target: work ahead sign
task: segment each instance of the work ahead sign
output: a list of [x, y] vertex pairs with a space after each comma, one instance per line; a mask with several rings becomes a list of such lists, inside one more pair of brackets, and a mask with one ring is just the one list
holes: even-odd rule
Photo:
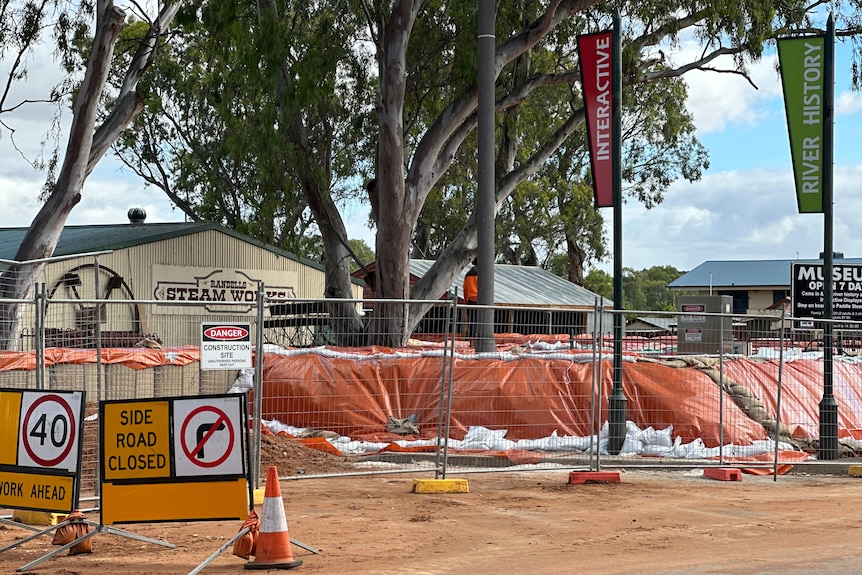
[[232, 519], [245, 517], [248, 507], [248, 477], [244, 448], [247, 443], [244, 394], [100, 402], [101, 437], [102, 519], [103, 524], [137, 522]]
[[0, 491], [0, 507], [68, 513], [77, 508], [80, 467], [81, 469], [84, 392], [32, 391], [0, 388]]
[[[821, 319], [825, 317], [825, 289], [824, 266], [820, 263], [792, 263], [792, 316], [799, 318]], [[855, 264], [833, 265], [832, 275], [833, 295], [833, 320], [862, 321], [862, 265]]]

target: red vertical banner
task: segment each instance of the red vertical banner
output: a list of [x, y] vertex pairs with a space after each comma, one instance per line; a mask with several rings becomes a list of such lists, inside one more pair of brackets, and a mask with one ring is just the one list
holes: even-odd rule
[[577, 43], [580, 66], [585, 113], [596, 207], [613, 207], [613, 178], [612, 161], [613, 153], [612, 120], [613, 101], [612, 103], [613, 37], [612, 30], [584, 35], [579, 35]]

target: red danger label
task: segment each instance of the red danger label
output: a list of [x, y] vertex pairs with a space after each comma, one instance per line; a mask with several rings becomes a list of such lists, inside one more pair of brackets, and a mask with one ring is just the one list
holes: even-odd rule
[[243, 328], [234, 326], [213, 326], [203, 331], [205, 337], [212, 340], [229, 341], [245, 339], [249, 338], [249, 331]]
[[699, 304], [692, 304], [690, 305], [683, 305], [681, 311], [686, 312], [705, 312], [705, 305]]

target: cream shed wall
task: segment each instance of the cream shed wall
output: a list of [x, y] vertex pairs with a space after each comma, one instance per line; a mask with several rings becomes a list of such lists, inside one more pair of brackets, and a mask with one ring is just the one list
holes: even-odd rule
[[[172, 279], [154, 276], [154, 267], [169, 266], [215, 270], [237, 270], [250, 272], [263, 271], [270, 277], [282, 273], [294, 289], [296, 298], [323, 298], [325, 276], [324, 271], [270, 251], [260, 246], [213, 229], [173, 237], [116, 250], [111, 253], [98, 256], [98, 263], [123, 277], [136, 300], [154, 301], [157, 282]], [[237, 312], [207, 312], [202, 306], [171, 306], [169, 311], [152, 303], [139, 303], [138, 308], [141, 320], [140, 332], [157, 334], [165, 346], [193, 345], [200, 341], [200, 322], [247, 321], [254, 324], [256, 318], [255, 306], [223, 306]], [[41, 279], [49, 294], [67, 272], [79, 266], [93, 264], [94, 256], [73, 258], [49, 264]], [[111, 304], [107, 308], [103, 330], [132, 330], [134, 326], [127, 326], [128, 304]], [[74, 317], [59, 310], [64, 304], [56, 304], [53, 309], [49, 306], [46, 327], [68, 328]], [[354, 297], [361, 298], [361, 286], [354, 285]], [[126, 299], [114, 294], [111, 299]], [[63, 296], [62, 289], [54, 297]]]

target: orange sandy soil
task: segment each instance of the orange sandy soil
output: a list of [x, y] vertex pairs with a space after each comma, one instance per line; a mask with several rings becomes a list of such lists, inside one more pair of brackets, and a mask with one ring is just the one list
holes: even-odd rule
[[[840, 476], [788, 474], [777, 478], [743, 475], [742, 481], [722, 482], [705, 478], [701, 469], [685, 471], [622, 470], [620, 483], [568, 485], [568, 471], [449, 475], [469, 481], [469, 494], [412, 494], [412, 475], [387, 475], [282, 481], [281, 486], [291, 537], [321, 551], [317, 555], [294, 545], [293, 556], [303, 561], [297, 572], [355, 575], [510, 574], [715, 574], [847, 574], [862, 573], [862, 479]], [[107, 533], [95, 535], [93, 554], [52, 557], [25, 572], [64, 575], [188, 574], [236, 533], [242, 521], [124, 525], [120, 529], [177, 544], [177, 549], [169, 549]], [[0, 573], [10, 573], [54, 549], [48, 535], [0, 554]], [[229, 548], [201, 572], [205, 574], [243, 574], [246, 560], [233, 556]], [[295, 462], [291, 473], [346, 470], [348, 465], [340, 461]], [[0, 547], [27, 536], [31, 532], [15, 526], [0, 526]], [[88, 519], [98, 521], [97, 513], [88, 513]], [[427, 470], [416, 477], [430, 478]]]

